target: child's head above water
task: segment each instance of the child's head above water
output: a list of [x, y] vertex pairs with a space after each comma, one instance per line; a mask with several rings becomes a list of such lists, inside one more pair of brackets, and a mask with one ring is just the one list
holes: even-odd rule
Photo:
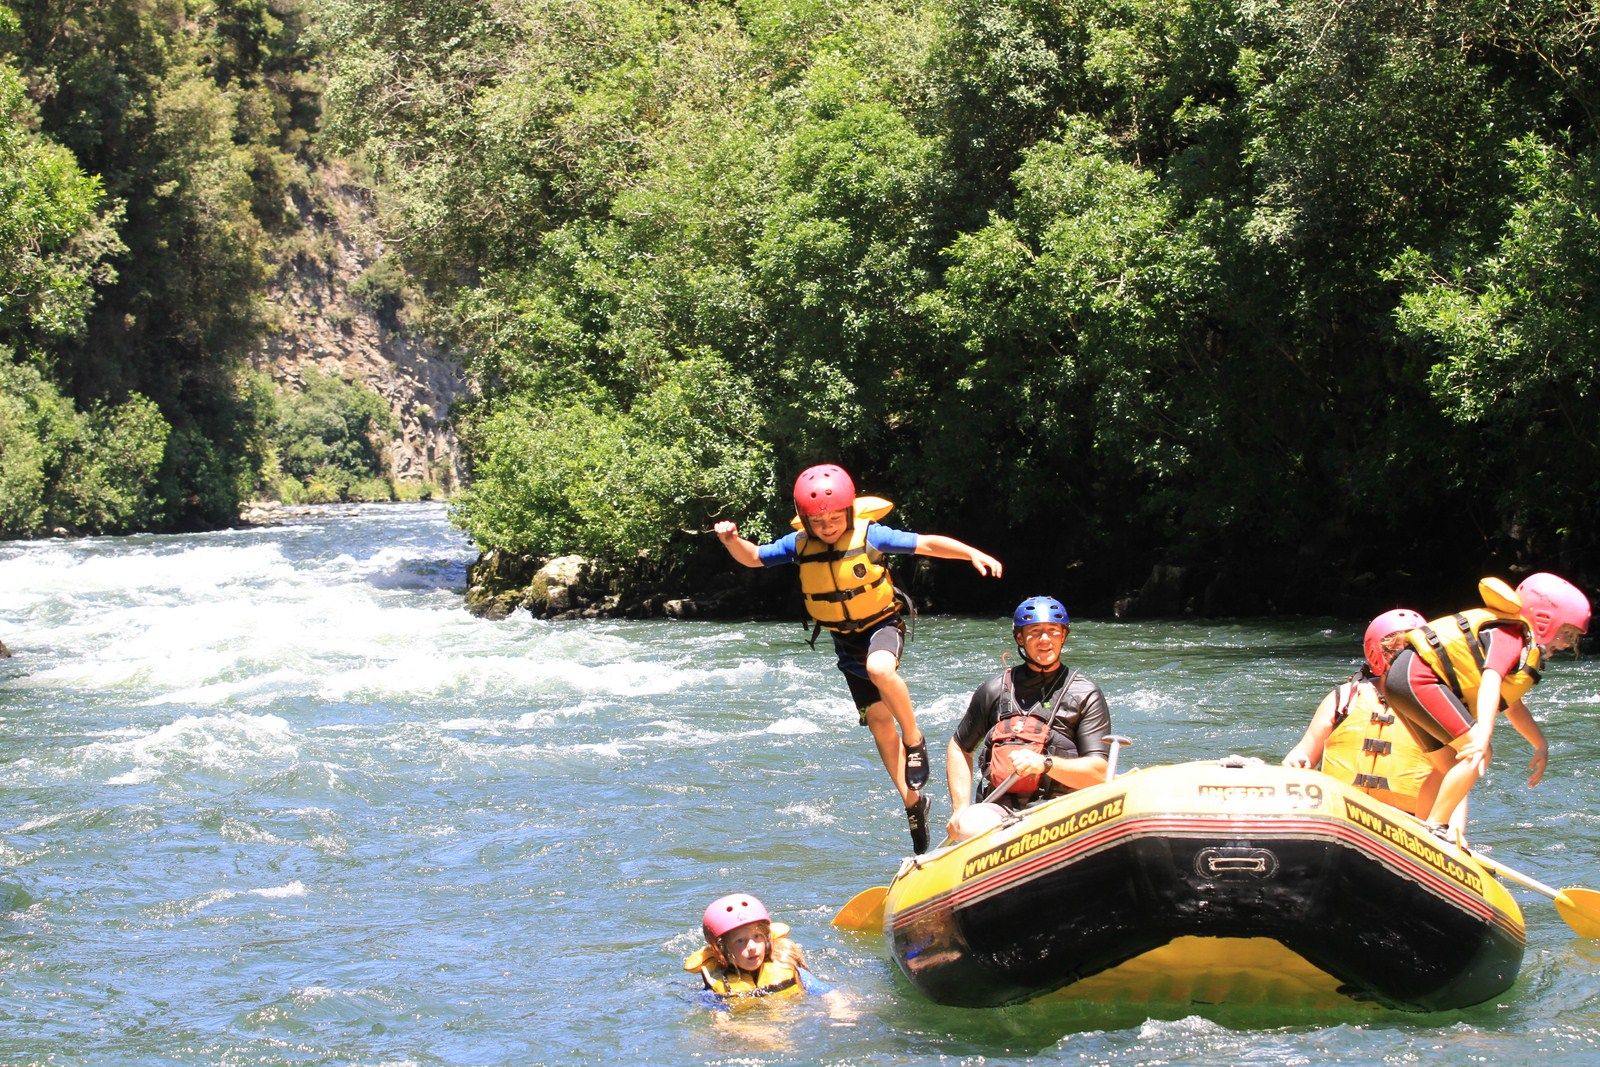
[[768, 959], [771, 953], [773, 934], [770, 914], [762, 902], [750, 894], [736, 893], [719, 898], [706, 908], [702, 922], [702, 928], [707, 944], [719, 953], [728, 964], [744, 971], [757, 971]]

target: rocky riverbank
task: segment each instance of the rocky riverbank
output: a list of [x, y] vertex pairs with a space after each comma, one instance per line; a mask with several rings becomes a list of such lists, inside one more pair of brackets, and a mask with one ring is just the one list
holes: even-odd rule
[[313, 194], [295, 205], [305, 237], [299, 253], [279, 266], [268, 297], [275, 316], [274, 328], [251, 356], [253, 367], [268, 374], [283, 389], [300, 391], [311, 368], [368, 386], [387, 401], [398, 429], [382, 449], [387, 475], [392, 481], [428, 484], [449, 491], [462, 483], [463, 467], [449, 409], [468, 392], [465, 373], [449, 352], [414, 328], [422, 297], [407, 285], [378, 229], [370, 193], [338, 162], [324, 162], [313, 174]]

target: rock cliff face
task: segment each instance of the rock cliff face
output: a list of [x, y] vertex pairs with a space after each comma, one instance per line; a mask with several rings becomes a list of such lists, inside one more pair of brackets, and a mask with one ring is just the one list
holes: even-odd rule
[[385, 451], [390, 478], [401, 481], [430, 482], [449, 492], [460, 484], [462, 472], [457, 441], [449, 416], [451, 404], [467, 392], [464, 373], [448, 352], [407, 328], [407, 297], [379, 232], [368, 192], [352, 179], [344, 165], [331, 162], [313, 172], [313, 195], [295, 200], [303, 228], [298, 254], [281, 265], [269, 292], [274, 329], [251, 360], [281, 386], [300, 389], [307, 366], [370, 386], [388, 401], [400, 430]]

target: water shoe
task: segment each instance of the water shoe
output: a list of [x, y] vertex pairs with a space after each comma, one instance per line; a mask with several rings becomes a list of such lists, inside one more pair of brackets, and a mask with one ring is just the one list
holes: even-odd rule
[[905, 746], [904, 773], [907, 786], [912, 789], [919, 790], [927, 783], [930, 771], [926, 740], [926, 736], [914, 746]]
[[927, 851], [929, 844], [928, 818], [931, 802], [927, 795], [922, 794], [914, 805], [905, 809], [913, 845], [913, 853], [919, 855]]

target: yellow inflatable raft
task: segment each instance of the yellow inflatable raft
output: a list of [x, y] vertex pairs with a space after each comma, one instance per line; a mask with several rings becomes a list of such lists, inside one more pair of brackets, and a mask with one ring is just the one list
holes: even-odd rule
[[918, 990], [939, 1003], [974, 1007], [1004, 1005], [1054, 992], [1095, 1002], [1146, 1003], [1157, 1000], [1315, 1007], [1366, 1000], [1405, 1010], [1432, 1011], [1471, 1006], [1504, 992], [1516, 979], [1526, 945], [1523, 918], [1515, 900], [1467, 851], [1429, 835], [1415, 819], [1319, 772], [1233, 758], [1147, 769], [1032, 807], [995, 830], [904, 862], [885, 898], [885, 930], [897, 962]]

